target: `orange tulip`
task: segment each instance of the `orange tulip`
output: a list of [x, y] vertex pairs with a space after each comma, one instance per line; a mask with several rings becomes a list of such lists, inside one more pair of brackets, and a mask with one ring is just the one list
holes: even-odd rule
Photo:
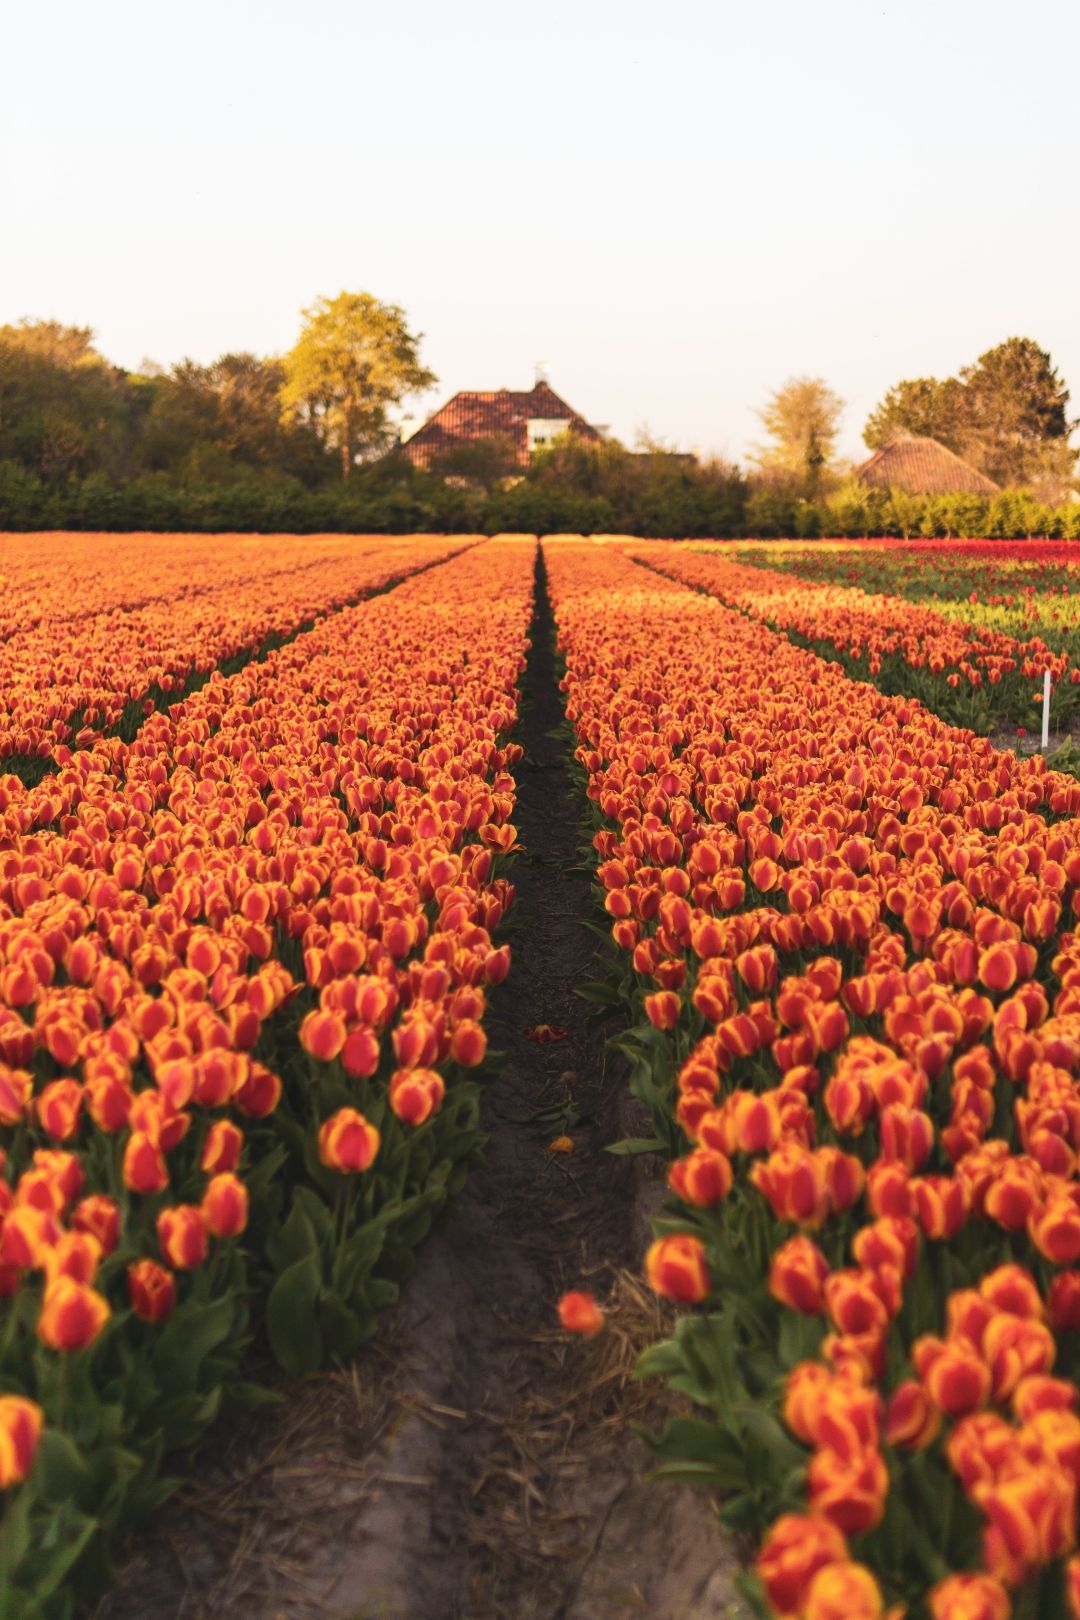
[[783, 1515], [772, 1524], [766, 1535], [756, 1561], [756, 1569], [771, 1606], [779, 1615], [786, 1616], [801, 1613], [810, 1583], [819, 1570], [829, 1565], [844, 1562], [848, 1556], [847, 1544], [841, 1532], [828, 1520], [817, 1516], [789, 1513]]
[[885, 1435], [891, 1445], [914, 1451], [923, 1449], [934, 1441], [941, 1427], [941, 1412], [931, 1399], [923, 1384], [915, 1380], [907, 1380], [897, 1385], [887, 1404], [885, 1418]]
[[96, 1238], [104, 1254], [111, 1254], [119, 1242], [120, 1230], [120, 1210], [114, 1200], [103, 1194], [92, 1194], [81, 1201], [72, 1212], [71, 1225], [76, 1230], [88, 1232]]
[[0, 1490], [5, 1490], [25, 1480], [31, 1471], [44, 1421], [44, 1414], [40, 1406], [32, 1400], [9, 1394], [0, 1396]]
[[723, 1201], [733, 1185], [733, 1173], [730, 1161], [724, 1153], [709, 1147], [699, 1147], [684, 1158], [673, 1162], [668, 1173], [669, 1184], [680, 1198], [697, 1207], [711, 1207]]
[[127, 1276], [132, 1309], [139, 1318], [147, 1322], [153, 1323], [166, 1319], [171, 1313], [175, 1304], [176, 1288], [173, 1274], [153, 1260], [145, 1259], [129, 1265]]
[[356, 1109], [342, 1108], [320, 1127], [318, 1141], [320, 1161], [326, 1166], [343, 1174], [359, 1172], [368, 1169], [375, 1159], [380, 1145], [380, 1133]]
[[1007, 1590], [991, 1576], [977, 1573], [951, 1575], [937, 1583], [927, 1596], [931, 1620], [1010, 1620], [1012, 1609]]
[[66, 1275], [62, 1275], [47, 1285], [37, 1325], [37, 1335], [50, 1349], [68, 1351], [84, 1349], [100, 1335], [111, 1313], [105, 1299], [86, 1284]]
[[[886, 1610], [880, 1589], [871, 1572], [865, 1566], [849, 1562], [837, 1562], [826, 1566], [814, 1575], [806, 1596], [801, 1620], [884, 1620]], [[901, 1620], [902, 1610], [889, 1612]]]
[[828, 1261], [809, 1237], [795, 1236], [780, 1246], [773, 1255], [769, 1278], [769, 1291], [783, 1304], [805, 1315], [821, 1314], [824, 1310], [826, 1297], [825, 1286], [829, 1271]]
[[212, 1175], [235, 1170], [244, 1144], [244, 1133], [229, 1120], [219, 1120], [214, 1122], [207, 1134], [200, 1158], [200, 1168], [206, 1173]]
[[927, 1337], [916, 1341], [912, 1348], [912, 1359], [932, 1399], [940, 1410], [950, 1417], [957, 1417], [973, 1411], [985, 1404], [991, 1394], [991, 1372], [979, 1355], [962, 1341], [942, 1341]]
[[423, 1124], [438, 1111], [445, 1094], [445, 1084], [440, 1075], [433, 1069], [416, 1067], [399, 1069], [391, 1076], [388, 1095], [391, 1110], [402, 1122], [415, 1126]]
[[206, 1188], [200, 1207], [203, 1220], [208, 1232], [219, 1239], [231, 1239], [243, 1232], [247, 1225], [249, 1204], [248, 1190], [233, 1172], [225, 1171], [214, 1175]]
[[207, 1254], [207, 1230], [202, 1211], [195, 1205], [175, 1205], [162, 1210], [157, 1217], [156, 1228], [159, 1245], [163, 1256], [170, 1266], [178, 1270], [194, 1270], [205, 1261]]
[[592, 1337], [604, 1327], [604, 1315], [593, 1296], [585, 1292], [572, 1291], [563, 1294], [558, 1303], [558, 1313], [561, 1325], [565, 1331]]
[[709, 1295], [711, 1283], [704, 1247], [701, 1240], [689, 1234], [675, 1234], [657, 1239], [647, 1251], [645, 1263], [646, 1272], [650, 1285], [659, 1294], [682, 1304], [699, 1303]]

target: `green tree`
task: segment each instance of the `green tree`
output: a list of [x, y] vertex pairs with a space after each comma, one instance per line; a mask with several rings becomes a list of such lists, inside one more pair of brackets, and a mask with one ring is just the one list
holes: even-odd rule
[[131, 380], [148, 398], [141, 438], [142, 463], [150, 469], [177, 472], [185, 479], [206, 477], [212, 468], [225, 479], [247, 476], [254, 471], [270, 474], [284, 473], [314, 484], [323, 476], [329, 459], [312, 422], [282, 417], [280, 393], [285, 381], [285, 368], [279, 359], [263, 359], [248, 353], [229, 353], [205, 366], [184, 359], [166, 375], [146, 375]]
[[48, 320], [0, 326], [0, 459], [8, 458], [54, 484], [98, 469], [119, 473], [126, 469], [132, 429], [132, 411], [123, 373], [103, 359], [94, 347], [92, 330]]
[[350, 476], [358, 454], [380, 448], [389, 438], [388, 410], [410, 394], [431, 386], [437, 379], [419, 360], [420, 335], [409, 332], [404, 312], [399, 306], [384, 304], [369, 293], [340, 292], [334, 299], [322, 298], [303, 312], [304, 325], [295, 347], [284, 357], [284, 381], [279, 395], [286, 416], [313, 424], [325, 442], [339, 453], [343, 478]]
[[802, 376], [791, 379], [771, 395], [759, 415], [769, 437], [769, 443], [756, 449], [753, 458], [764, 473], [788, 483], [794, 491], [814, 499], [821, 493], [835, 455], [835, 443], [844, 402], [822, 379]]
[[495, 435], [457, 444], [433, 460], [431, 470], [442, 477], [450, 476], [466, 480], [488, 490], [506, 478], [522, 474], [517, 445], [511, 437]]
[[941, 380], [930, 377], [902, 381], [893, 387], [870, 415], [863, 433], [864, 441], [871, 450], [877, 450], [903, 434], [932, 438], [957, 453], [963, 454], [965, 439], [965, 386], [956, 378]]
[[1078, 453], [1068, 441], [1074, 424], [1068, 418], [1069, 393], [1047, 353], [1031, 339], [1013, 337], [987, 351], [973, 364], [962, 368], [958, 377], [905, 379], [893, 387], [871, 414], [864, 430], [865, 443], [874, 450], [905, 432], [934, 438], [962, 456], [994, 480], [1005, 486], [1035, 485], [1064, 494], [1073, 477]]
[[1074, 424], [1068, 420], [1069, 391], [1049, 357], [1032, 339], [1012, 337], [984, 353], [975, 364], [961, 369], [966, 408], [966, 440], [968, 456], [989, 476], [1007, 487], [1029, 484], [1047, 476], [1069, 478], [1078, 454], [1067, 442]]

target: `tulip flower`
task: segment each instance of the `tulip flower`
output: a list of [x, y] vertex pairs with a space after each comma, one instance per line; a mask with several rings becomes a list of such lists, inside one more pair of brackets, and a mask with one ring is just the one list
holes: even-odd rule
[[6, 1490], [26, 1479], [31, 1470], [44, 1422], [44, 1414], [40, 1406], [33, 1401], [20, 1396], [0, 1394], [0, 1490]]
[[153, 1260], [146, 1259], [132, 1264], [128, 1269], [128, 1285], [132, 1308], [140, 1319], [152, 1323], [162, 1321], [170, 1315], [174, 1307], [176, 1294], [175, 1279], [172, 1273]]
[[318, 1143], [320, 1160], [324, 1165], [343, 1174], [350, 1174], [368, 1169], [376, 1157], [380, 1143], [380, 1134], [357, 1110], [344, 1107], [324, 1123], [319, 1132]]
[[47, 1285], [37, 1325], [37, 1335], [45, 1345], [54, 1350], [71, 1351], [83, 1349], [99, 1336], [111, 1314], [107, 1301], [86, 1284], [66, 1275], [61, 1275]]
[[579, 1291], [571, 1291], [562, 1295], [558, 1304], [558, 1313], [561, 1324], [565, 1331], [592, 1337], [604, 1327], [604, 1315], [593, 1296]]
[[711, 1285], [704, 1247], [699, 1239], [689, 1234], [677, 1234], [657, 1239], [647, 1251], [645, 1266], [648, 1280], [655, 1292], [680, 1303], [697, 1303], [707, 1298]]

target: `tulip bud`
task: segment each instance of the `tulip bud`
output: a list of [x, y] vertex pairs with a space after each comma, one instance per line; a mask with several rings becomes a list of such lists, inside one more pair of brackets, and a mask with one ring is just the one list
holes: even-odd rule
[[247, 1188], [233, 1172], [221, 1172], [213, 1177], [206, 1188], [200, 1208], [207, 1230], [218, 1239], [230, 1239], [239, 1235], [247, 1225], [249, 1200]]
[[756, 1562], [756, 1569], [771, 1607], [777, 1614], [785, 1616], [801, 1613], [810, 1582], [821, 1568], [846, 1560], [848, 1553], [847, 1543], [839, 1530], [825, 1518], [788, 1512], [777, 1519], [767, 1532]]
[[110, 1315], [109, 1307], [104, 1298], [87, 1285], [68, 1276], [62, 1276], [47, 1284], [36, 1330], [41, 1341], [51, 1349], [69, 1351], [82, 1349], [98, 1337]]
[[783, 1304], [803, 1315], [816, 1315], [822, 1313], [825, 1307], [824, 1285], [829, 1273], [828, 1261], [812, 1240], [804, 1236], [796, 1236], [781, 1245], [773, 1255], [769, 1278], [769, 1292]]
[[164, 1258], [174, 1269], [185, 1270], [195, 1269], [205, 1261], [207, 1253], [207, 1229], [200, 1209], [193, 1205], [176, 1205], [163, 1210], [158, 1214], [156, 1226], [159, 1245]]
[[44, 1421], [44, 1414], [41, 1407], [31, 1400], [16, 1395], [0, 1395], [0, 1491], [25, 1481], [32, 1467]]
[[376, 1157], [380, 1143], [380, 1133], [357, 1110], [344, 1107], [324, 1123], [319, 1131], [318, 1144], [320, 1161], [327, 1167], [344, 1174], [359, 1172], [368, 1169]]
[[132, 1309], [139, 1318], [147, 1322], [154, 1323], [166, 1319], [174, 1309], [176, 1292], [175, 1281], [172, 1273], [153, 1260], [145, 1259], [136, 1262], [129, 1266], [127, 1276]]
[[964, 1341], [941, 1341], [927, 1336], [916, 1341], [911, 1350], [912, 1360], [933, 1401], [947, 1416], [956, 1417], [972, 1412], [985, 1404], [991, 1393], [991, 1374], [983, 1359]]
[[564, 1294], [558, 1303], [558, 1312], [561, 1325], [565, 1331], [592, 1337], [604, 1327], [603, 1313], [593, 1296], [584, 1292], [571, 1291]]
[[680, 996], [674, 991], [659, 991], [644, 998], [645, 1012], [650, 1022], [659, 1030], [666, 1031], [674, 1029], [677, 1025], [681, 1016], [682, 1004]]
[[206, 1173], [212, 1175], [235, 1170], [244, 1142], [244, 1132], [228, 1119], [214, 1122], [207, 1134], [200, 1160], [200, 1168]]
[[87, 1232], [96, 1238], [104, 1254], [111, 1254], [119, 1242], [120, 1230], [120, 1210], [115, 1201], [106, 1195], [94, 1194], [83, 1199], [72, 1212], [71, 1225], [73, 1229]]
[[305, 1016], [298, 1031], [300, 1043], [311, 1056], [322, 1062], [332, 1061], [341, 1051], [345, 1044], [347, 1036], [345, 1021], [337, 1014], [314, 1009]]
[[1059, 1333], [1080, 1331], [1080, 1271], [1064, 1271], [1053, 1277], [1048, 1294], [1048, 1309], [1053, 1328]]
[[868, 1567], [850, 1562], [838, 1562], [825, 1566], [814, 1575], [807, 1593], [801, 1620], [886, 1620], [884, 1601], [878, 1584]]
[[392, 1112], [405, 1123], [415, 1126], [425, 1123], [438, 1109], [445, 1094], [445, 1085], [438, 1072], [427, 1068], [404, 1068], [396, 1071], [391, 1077], [388, 1094], [388, 1100]]
[[368, 1078], [376, 1072], [380, 1057], [380, 1042], [374, 1030], [365, 1026], [361, 1026], [349, 1031], [341, 1052], [341, 1060], [346, 1073], [355, 1078]]
[[159, 1146], [145, 1131], [134, 1131], [125, 1146], [122, 1168], [122, 1174], [125, 1186], [131, 1191], [146, 1195], [161, 1191], [168, 1185], [169, 1177], [164, 1157]]
[[733, 1174], [730, 1162], [724, 1153], [710, 1147], [699, 1147], [681, 1160], [674, 1161], [669, 1170], [668, 1181], [678, 1196], [696, 1207], [711, 1207], [723, 1200], [731, 1190]]
[[675, 1234], [658, 1239], [648, 1249], [645, 1262], [646, 1273], [651, 1287], [662, 1296], [684, 1304], [701, 1302], [709, 1295], [711, 1283], [703, 1242], [692, 1234]]
[[74, 1135], [78, 1127], [83, 1095], [83, 1087], [73, 1079], [59, 1079], [47, 1085], [36, 1100], [36, 1110], [43, 1129], [56, 1140], [65, 1141]]
[[463, 1019], [456, 1025], [451, 1038], [450, 1055], [454, 1061], [466, 1067], [476, 1067], [483, 1061], [487, 1046], [487, 1037], [479, 1023], [469, 1019]]
[[886, 1438], [891, 1445], [914, 1451], [920, 1450], [931, 1444], [941, 1427], [941, 1413], [932, 1401], [924, 1386], [916, 1380], [907, 1380], [897, 1385], [887, 1404], [884, 1428]]

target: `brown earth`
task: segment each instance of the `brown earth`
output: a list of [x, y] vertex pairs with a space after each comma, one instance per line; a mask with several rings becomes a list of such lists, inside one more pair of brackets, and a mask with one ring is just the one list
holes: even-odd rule
[[[137, 1536], [97, 1620], [425, 1620], [733, 1620], [744, 1613], [729, 1584], [738, 1562], [707, 1498], [687, 1488], [645, 1481], [650, 1456], [629, 1423], [660, 1424], [673, 1399], [630, 1380], [635, 1354], [665, 1331], [661, 1310], [638, 1278], [648, 1207], [659, 1199], [642, 1161], [613, 1157], [603, 1147], [642, 1128], [575, 986], [598, 975], [591, 936], [580, 926], [590, 907], [589, 883], [570, 872], [579, 857], [579, 811], [563, 761], [550, 608], [541, 583], [523, 715], [517, 822], [524, 850], [514, 870], [513, 970], [492, 1001], [491, 1044], [504, 1054], [484, 1105], [487, 1151], [453, 1214], [429, 1241], [377, 1343], [352, 1367], [293, 1388], [282, 1406], [220, 1427], [188, 1487]], [[571, 1340], [558, 1331], [553, 1308], [562, 1290], [583, 1285], [610, 1302], [609, 1327], [593, 1341]], [[537, 1046], [522, 1033], [540, 1023], [566, 1028], [564, 1041]], [[573, 1138], [572, 1154], [553, 1154], [548, 1144], [563, 1133]]]

